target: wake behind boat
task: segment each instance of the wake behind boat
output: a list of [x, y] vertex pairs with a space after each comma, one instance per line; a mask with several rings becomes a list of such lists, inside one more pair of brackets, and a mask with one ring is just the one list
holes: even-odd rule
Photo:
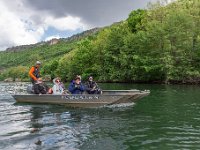
[[108, 105], [124, 103], [130, 103], [134, 102], [139, 99], [150, 94], [150, 91], [129, 90], [128, 90], [104, 90], [102, 94], [86, 94], [62, 95], [51, 95], [47, 94], [43, 95], [30, 94], [18, 95], [12, 95], [16, 101], [16, 102], [31, 103], [53, 104], [59, 104], [64, 105], [70, 107], [82, 107], [86, 108], [93, 107], [98, 107]]

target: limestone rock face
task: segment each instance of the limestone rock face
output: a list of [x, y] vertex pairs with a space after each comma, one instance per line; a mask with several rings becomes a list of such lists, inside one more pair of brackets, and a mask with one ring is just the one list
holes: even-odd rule
[[54, 45], [58, 43], [59, 41], [59, 39], [53, 38], [55, 39], [51, 39], [49, 42], [49, 45]]

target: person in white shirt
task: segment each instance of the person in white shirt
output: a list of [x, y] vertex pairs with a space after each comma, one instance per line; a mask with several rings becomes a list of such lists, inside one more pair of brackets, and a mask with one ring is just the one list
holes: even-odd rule
[[55, 78], [54, 80], [53, 78], [53, 82], [54, 84], [52, 88], [53, 93], [51, 94], [56, 95], [60, 95], [64, 93], [64, 89], [63, 84], [60, 80], [59, 78]]

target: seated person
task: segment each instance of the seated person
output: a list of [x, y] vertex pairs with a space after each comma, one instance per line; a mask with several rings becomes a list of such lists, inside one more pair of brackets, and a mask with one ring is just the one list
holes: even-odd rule
[[102, 92], [95, 81], [93, 81], [93, 77], [91, 75], [88, 79], [88, 82], [86, 84], [86, 90], [88, 93], [89, 94], [101, 94]]
[[70, 94], [82, 94], [84, 91], [84, 87], [81, 82], [81, 80], [79, 76], [77, 76], [71, 83], [69, 86], [68, 90], [72, 93]]
[[48, 94], [49, 87], [43, 82], [42, 78], [38, 78], [36, 82], [33, 86], [34, 94]]
[[54, 84], [52, 88], [52, 94], [57, 95], [65, 94], [64, 93], [64, 86], [60, 79], [61, 78], [57, 78], [53, 79], [53, 82]]

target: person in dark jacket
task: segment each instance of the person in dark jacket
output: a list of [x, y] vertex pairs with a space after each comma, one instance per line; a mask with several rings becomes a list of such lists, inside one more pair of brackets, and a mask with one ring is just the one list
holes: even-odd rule
[[82, 94], [84, 91], [84, 87], [82, 83], [81, 82], [81, 81], [80, 77], [77, 76], [71, 83], [69, 86], [68, 90], [72, 93], [70, 94]]
[[43, 82], [42, 78], [38, 78], [37, 81], [33, 86], [34, 94], [48, 94], [49, 87]]
[[101, 94], [102, 92], [95, 81], [93, 81], [93, 77], [91, 75], [88, 79], [88, 82], [86, 84], [86, 90], [88, 93], [89, 94]]

